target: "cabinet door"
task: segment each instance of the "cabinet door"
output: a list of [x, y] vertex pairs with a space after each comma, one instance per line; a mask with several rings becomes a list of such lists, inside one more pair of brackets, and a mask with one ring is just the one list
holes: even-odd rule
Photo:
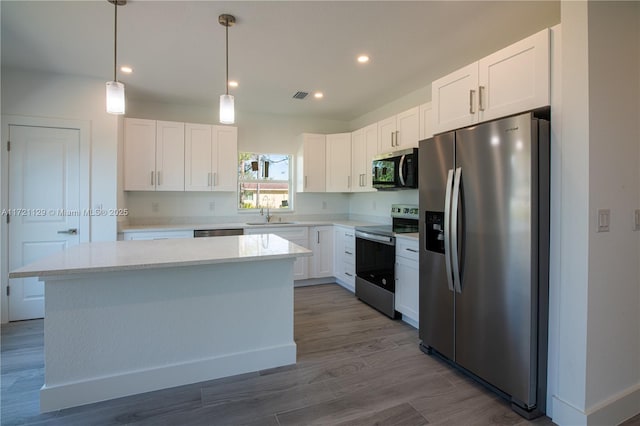
[[215, 191], [237, 191], [238, 162], [237, 141], [237, 128], [230, 126], [220, 126], [214, 125], [212, 129], [212, 189]]
[[419, 107], [414, 107], [407, 111], [398, 114], [396, 118], [396, 123], [397, 129], [395, 147], [396, 150], [412, 148], [417, 148], [419, 139]]
[[432, 107], [432, 103], [431, 102], [419, 105], [420, 125], [420, 132], [419, 139], [422, 140], [430, 138], [433, 136], [433, 130]]
[[378, 148], [378, 129], [377, 122], [364, 128], [352, 133], [352, 181], [351, 192], [365, 192], [374, 191], [371, 185], [371, 170], [373, 157], [377, 154]]
[[212, 125], [191, 124], [185, 124], [185, 191], [211, 191], [212, 185]]
[[184, 151], [184, 123], [161, 121], [157, 121], [156, 126], [156, 191], [184, 191], [184, 178], [185, 174]]
[[479, 61], [479, 107], [482, 121], [493, 119], [549, 105], [550, 101], [550, 46], [549, 29], [544, 30], [486, 57]]
[[380, 154], [396, 150], [395, 144], [396, 138], [396, 116], [394, 116], [386, 119], [382, 120], [377, 123], [378, 129], [378, 152]]
[[333, 226], [319, 226], [310, 228], [310, 234], [309, 236], [311, 248], [313, 252], [311, 263], [311, 278], [320, 278], [333, 276]]
[[136, 190], [151, 191], [155, 190], [156, 150], [156, 122], [152, 120], [125, 118], [124, 123], [124, 190]]
[[325, 135], [315, 134], [302, 134], [297, 157], [297, 181], [296, 192], [325, 192], [326, 188], [326, 140]]
[[432, 96], [433, 122], [434, 134], [440, 133], [470, 125], [478, 121], [478, 114], [477, 101], [478, 95], [477, 91], [478, 87], [478, 63], [475, 62], [435, 81], [432, 84]]
[[349, 192], [351, 187], [352, 180], [351, 175], [351, 133], [342, 133], [340, 134], [331, 134], [326, 136], [326, 192]]
[[395, 305], [396, 310], [417, 324], [419, 320], [419, 269], [417, 261], [408, 259], [401, 257], [396, 257], [396, 282]]

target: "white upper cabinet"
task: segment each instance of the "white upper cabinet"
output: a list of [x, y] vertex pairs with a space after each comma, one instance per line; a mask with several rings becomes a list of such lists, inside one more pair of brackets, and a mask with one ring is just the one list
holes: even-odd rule
[[433, 136], [433, 131], [432, 108], [432, 103], [428, 102], [419, 106], [420, 124], [420, 128], [419, 139], [422, 140], [430, 138]]
[[186, 123], [185, 128], [185, 191], [235, 191], [237, 178], [237, 127], [196, 124]]
[[444, 131], [467, 126], [477, 122], [477, 112], [478, 66], [476, 62], [458, 70], [433, 82], [432, 85], [432, 95], [433, 121], [434, 133], [439, 133]]
[[297, 184], [296, 189], [297, 192], [325, 192], [326, 188], [326, 135], [305, 133], [298, 137], [298, 151], [296, 161]]
[[125, 118], [124, 123], [124, 190], [136, 190], [151, 191], [155, 190], [155, 172], [156, 150], [156, 124], [155, 120], [147, 120], [141, 119]]
[[124, 189], [132, 191], [184, 191], [184, 128], [182, 123], [129, 118], [124, 119]]
[[156, 191], [184, 191], [184, 123], [163, 121], [156, 121]]
[[479, 61], [479, 110], [482, 115], [481, 120], [484, 121], [545, 106], [550, 104], [550, 45], [549, 30], [546, 29], [538, 33], [497, 52]]
[[212, 128], [212, 152], [214, 156], [212, 159], [212, 191], [237, 191], [238, 163], [237, 134], [237, 127], [213, 125]]
[[549, 105], [550, 101], [549, 29], [544, 30], [437, 80], [432, 83], [433, 128], [436, 134], [473, 124]]
[[342, 133], [338, 134], [332, 134], [326, 135], [326, 192], [350, 192], [352, 186], [351, 165], [351, 133]]
[[373, 191], [371, 179], [371, 170], [373, 157], [377, 154], [378, 146], [378, 125], [375, 123], [366, 127], [353, 132], [351, 138], [352, 179], [351, 192], [364, 192]]
[[419, 123], [420, 119], [418, 106], [378, 122], [378, 153], [383, 153], [417, 147], [419, 139]]

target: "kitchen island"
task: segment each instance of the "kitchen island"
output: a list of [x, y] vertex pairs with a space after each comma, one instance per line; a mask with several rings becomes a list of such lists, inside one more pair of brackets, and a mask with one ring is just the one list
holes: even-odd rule
[[46, 285], [44, 338], [45, 382], [40, 392], [41, 411], [45, 412], [123, 396], [296, 363], [296, 345], [293, 338], [293, 266], [296, 256], [311, 256], [311, 251], [271, 234], [189, 239], [103, 242], [80, 244], [11, 272], [9, 278], [38, 277]]

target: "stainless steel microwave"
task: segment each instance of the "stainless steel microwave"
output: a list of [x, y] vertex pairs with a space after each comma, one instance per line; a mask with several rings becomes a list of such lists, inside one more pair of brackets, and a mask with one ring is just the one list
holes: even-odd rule
[[406, 149], [408, 150], [397, 151], [376, 156], [373, 160], [372, 167], [372, 186], [377, 189], [382, 190], [413, 189], [418, 188], [418, 148]]

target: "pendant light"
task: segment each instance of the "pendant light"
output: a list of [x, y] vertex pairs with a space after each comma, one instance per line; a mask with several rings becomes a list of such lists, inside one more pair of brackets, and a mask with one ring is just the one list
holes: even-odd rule
[[107, 113], [121, 115], [125, 113], [125, 85], [117, 80], [117, 10], [118, 6], [122, 6], [126, 5], [127, 0], [106, 0], [110, 3], [114, 4], [115, 11], [114, 14], [114, 75], [113, 81], [106, 82], [106, 107]]
[[225, 124], [233, 124], [235, 120], [234, 103], [234, 96], [229, 95], [228, 60], [228, 28], [235, 24], [235, 16], [227, 14], [223, 14], [219, 16], [219, 23], [225, 27], [226, 37], [226, 78], [225, 83], [226, 93], [220, 96], [220, 102], [219, 115], [220, 123]]

